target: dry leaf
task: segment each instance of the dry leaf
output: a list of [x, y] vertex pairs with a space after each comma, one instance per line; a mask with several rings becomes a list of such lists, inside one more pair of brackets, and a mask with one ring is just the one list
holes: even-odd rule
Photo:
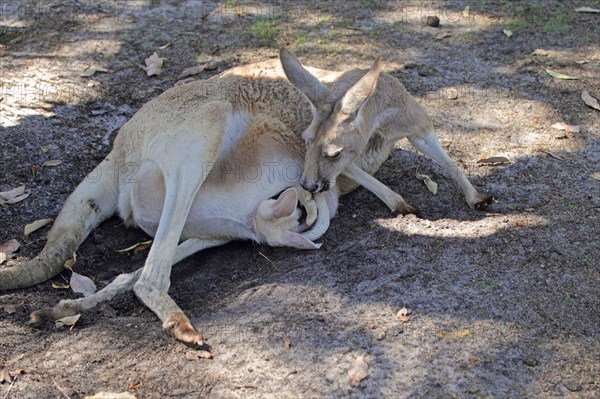
[[513, 36], [513, 32], [509, 30], [505, 29], [504, 28], [503, 33], [508, 37], [506, 38], [511, 38], [509, 37]]
[[162, 66], [165, 59], [158, 56], [158, 52], [154, 52], [151, 56], [145, 59], [146, 66], [141, 68], [146, 71], [147, 76], [159, 75], [162, 71]]
[[67, 284], [63, 283], [59, 283], [52, 281], [51, 284], [52, 288], [55, 289], [68, 289], [71, 287]]
[[85, 70], [81, 75], [83, 77], [89, 77], [93, 76], [96, 72], [109, 73], [110, 71], [105, 68], [102, 67], [97, 65], [93, 65]]
[[0, 265], [5, 261], [12, 258], [13, 257], [13, 253], [17, 251], [20, 245], [18, 241], [14, 239], [10, 240], [0, 244]]
[[550, 54], [551, 53], [547, 50], [541, 49], [536, 49], [532, 54], [532, 55], [541, 56], [549, 56]]
[[479, 164], [498, 165], [510, 163], [510, 161], [505, 157], [489, 157], [491, 158], [486, 158], [478, 160], [476, 163]]
[[92, 295], [98, 290], [94, 283], [91, 279], [85, 276], [79, 274], [75, 272], [72, 272], [70, 283], [71, 289], [76, 293], [81, 293], [85, 297]]
[[84, 399], [136, 399], [136, 397], [132, 394], [128, 392], [117, 393], [103, 392], [99, 392], [99, 393], [89, 396], [85, 396]]
[[427, 175], [416, 173], [415, 176], [418, 179], [423, 181], [427, 187], [429, 191], [433, 193], [435, 196], [437, 193], [437, 188], [438, 186], [436, 182], [435, 182]]
[[142, 384], [143, 383], [137, 382], [139, 383], [130, 384], [128, 385], [128, 389], [132, 390], [136, 390], [140, 388], [141, 388]]
[[124, 249], [116, 250], [116, 252], [131, 255], [133, 255], [145, 250], [151, 247], [153, 241], [152, 240], [148, 240], [148, 241], [137, 243], [129, 247]]
[[470, 15], [470, 7], [468, 4], [463, 11], [462, 13], [463, 17], [468, 18]]
[[72, 269], [75, 264], [77, 260], [77, 256], [74, 252], [72, 258], [68, 260], [64, 263], [64, 267], [72, 271]]
[[4, 312], [6, 312], [8, 314], [12, 314], [16, 312], [16, 306], [14, 305], [10, 305], [10, 304], [8, 305], [4, 305], [3, 308]]
[[42, 164], [42, 167], [53, 167], [61, 165], [63, 162], [60, 160], [49, 160], [51, 161], [47, 161]]
[[360, 356], [354, 360], [351, 365], [348, 371], [348, 374], [351, 379], [357, 382], [360, 382], [368, 376], [368, 363], [365, 361], [364, 356]]
[[44, 147], [40, 147], [40, 149], [43, 153], [47, 153], [49, 150], [49, 149]]
[[545, 153], [551, 157], [554, 158], [558, 160], [564, 161], [565, 159], [562, 157], [550, 151], [545, 150], [541, 150], [541, 152]]
[[408, 322], [409, 320], [409, 316], [408, 318], [409, 312], [408, 310], [405, 306], [398, 311], [397, 316], [398, 319], [403, 322]]
[[27, 224], [24, 229], [24, 237], [25, 239], [29, 239], [29, 235], [39, 229], [47, 225], [53, 221], [53, 219], [40, 219], [42, 220], [37, 220], [30, 224]]
[[24, 185], [18, 187], [8, 191], [0, 192], [0, 205], [13, 204], [17, 203], [27, 198], [31, 194], [24, 194], [25, 189]]
[[203, 65], [202, 67], [198, 66], [188, 68], [184, 69], [178, 77], [178, 79], [182, 79], [186, 78], [190, 76], [196, 75], [204, 71], [205, 67]]
[[62, 318], [55, 321], [55, 325], [58, 327], [67, 326], [69, 326], [71, 330], [75, 325], [81, 316], [80, 314], [76, 314], [76, 315]]
[[560, 122], [556, 123], [550, 127], [560, 130], [564, 130], [571, 133], [579, 133], [580, 131], [580, 127], [575, 125], [568, 125], [564, 123]]
[[12, 377], [7, 369], [2, 369], [4, 370], [0, 371], [0, 384], [9, 383], [10, 383], [13, 381], [13, 377]]
[[157, 48], [160, 50], [161, 50], [165, 49], [171, 45], [172, 43], [170, 42], [166, 44]]
[[592, 62], [589, 60], [585, 59], [583, 60], [579, 60], [575, 61], [576, 63], [581, 65], [586, 64]]
[[290, 349], [292, 344], [291, 339], [289, 337], [286, 337], [282, 338], [284, 345], [285, 349]]
[[206, 351], [190, 351], [185, 354], [186, 359], [190, 361], [202, 359], [212, 359], [212, 355], [210, 352]]
[[579, 78], [577, 77], [566, 75], [552, 70], [547, 68], [545, 68], [546, 72], [551, 76], [557, 79], [566, 80], [578, 80]]
[[470, 330], [468, 329], [459, 329], [461, 330], [456, 330], [443, 335], [448, 339], [454, 341], [460, 340], [460, 339], [470, 335]]
[[580, 7], [575, 9], [576, 12], [585, 13], [600, 13], [600, 9], [597, 9], [589, 7]]
[[516, 222], [516, 226], [519, 227], [525, 227], [526, 224], [524, 220], [520, 220]]
[[478, 358], [472, 355], [469, 355], [467, 359], [469, 363], [474, 364], [472, 363], [476, 363], [478, 359], [476, 359]]
[[584, 101], [586, 105], [597, 110], [600, 110], [600, 105], [597, 99], [591, 96], [588, 91], [583, 91], [581, 95], [582, 100]]

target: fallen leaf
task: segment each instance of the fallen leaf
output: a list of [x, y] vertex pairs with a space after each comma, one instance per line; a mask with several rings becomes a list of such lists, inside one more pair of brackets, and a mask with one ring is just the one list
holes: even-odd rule
[[47, 225], [53, 221], [53, 219], [39, 219], [41, 220], [37, 220], [30, 224], [27, 224], [24, 229], [24, 237], [25, 239], [29, 239], [29, 235], [34, 232], [43, 227]]
[[70, 287], [68, 284], [64, 283], [59, 283], [52, 281], [51, 284], [52, 288], [55, 289], [69, 289]]
[[292, 344], [291, 339], [289, 337], [286, 337], [282, 338], [285, 349], [290, 349], [290, 348]]
[[5, 261], [13, 257], [13, 253], [17, 251], [20, 245], [18, 241], [14, 239], [10, 240], [0, 244], [0, 265]]
[[427, 175], [416, 173], [415, 176], [418, 179], [423, 181], [427, 187], [429, 191], [433, 193], [435, 196], [437, 193], [437, 188], [438, 186], [436, 182], [435, 182]]
[[592, 61], [585, 59], [583, 60], [579, 60], [575, 61], [576, 63], [581, 65], [586, 64]]
[[577, 77], [566, 75], [552, 70], [547, 68], [545, 68], [546, 72], [551, 76], [557, 79], [566, 80], [578, 80], [579, 78]]
[[74, 252], [72, 258], [68, 260], [64, 263], [64, 267], [72, 271], [72, 269], [75, 264], [77, 260], [77, 256]]
[[472, 355], [469, 355], [467, 359], [469, 363], [474, 364], [472, 363], [476, 363], [478, 359], [476, 359], [478, 358]]
[[151, 247], [153, 241], [152, 240], [148, 240], [148, 241], [137, 243], [131, 246], [124, 249], [116, 250], [116, 252], [131, 255], [133, 255], [145, 250], [150, 247]]
[[525, 227], [526, 224], [524, 220], [520, 220], [516, 222], [516, 226], [519, 227]]
[[358, 356], [352, 363], [348, 371], [348, 374], [351, 379], [357, 382], [360, 382], [368, 376], [368, 363], [365, 361], [364, 356]]
[[130, 384], [128, 385], [128, 389], [132, 390], [136, 390], [140, 388], [141, 388], [142, 384], [142, 383], [137, 382], [139, 383]]
[[600, 110], [600, 105], [597, 99], [591, 96], [588, 91], [583, 91], [581, 95], [582, 100], [584, 101], [586, 105], [597, 110]]
[[505, 157], [489, 157], [491, 158], [486, 158], [478, 160], [476, 163], [479, 164], [498, 165], [507, 164], [511, 162]]
[[72, 330], [75, 325], [81, 316], [80, 314], [76, 314], [76, 315], [62, 318], [55, 321], [55, 325], [58, 327], [67, 326], [69, 326]]
[[505, 29], [504, 28], [503, 33], [508, 37], [506, 38], [511, 38], [509, 37], [513, 36], [513, 32], [509, 30]]
[[203, 66], [195, 66], [188, 68], [184, 69], [178, 77], [178, 79], [182, 79], [186, 78], [190, 76], [196, 75], [204, 71], [205, 67]]
[[2, 192], [0, 192], [0, 198], [4, 199], [4, 200], [8, 201], [16, 197], [23, 195], [25, 190], [25, 186], [23, 185], [8, 191]]
[[568, 125], [564, 123], [560, 122], [552, 125], [551, 127], [560, 130], [564, 130], [571, 133], [579, 133], [580, 131], [580, 127], [576, 125]]
[[19, 242], [15, 239], [12, 239], [0, 244], [0, 252], [8, 253], [12, 253], [17, 251], [20, 246]]
[[470, 7], [468, 4], [462, 12], [463, 17], [468, 18], [470, 15]]
[[6, 200], [6, 204], [14, 204], [22, 201], [28, 197], [29, 197], [30, 193], [25, 193], [27, 194], [20, 195], [11, 199], [7, 201]]
[[408, 322], [409, 320], [409, 316], [408, 318], [409, 312], [408, 310], [405, 306], [398, 311], [397, 316], [398, 319], [403, 322]]
[[44, 147], [40, 147], [40, 149], [43, 153], [47, 153], [49, 150], [49, 149]]
[[454, 35], [448, 32], [444, 32], [439, 34], [434, 38], [437, 40], [442, 40], [446, 38], [451, 37]]
[[545, 153], [551, 157], [556, 159], [559, 160], [563, 161], [566, 160], [562, 157], [550, 151], [544, 150], [540, 151], [544, 153]]
[[159, 75], [162, 71], [162, 66], [165, 59], [158, 56], [158, 52], [154, 52], [151, 56], [145, 59], [146, 66], [141, 68], [146, 70], [147, 76]]
[[99, 393], [89, 396], [85, 396], [84, 399], [136, 399], [136, 397], [132, 394], [128, 392], [117, 393], [105, 392], [99, 392]]
[[12, 314], [16, 312], [16, 306], [14, 305], [10, 305], [10, 304], [8, 305], [4, 305], [3, 308], [4, 312], [6, 312], [8, 314]]
[[455, 341], [459, 340], [471, 334], [469, 329], [459, 329], [461, 330], [457, 330], [444, 334], [443, 336], [450, 340]]
[[532, 54], [532, 55], [541, 56], [549, 56], [550, 54], [551, 53], [547, 50], [541, 49], [536, 49]]
[[600, 9], [597, 9], [589, 7], [580, 7], [575, 9], [576, 12], [585, 13], [600, 13]]
[[94, 283], [91, 279], [73, 271], [70, 280], [70, 285], [73, 292], [83, 294], [84, 298], [94, 294], [98, 290]]
[[32, 167], [31, 165], [31, 170], [32, 176], [35, 176], [37, 171], [37, 168], [34, 164]]
[[206, 351], [187, 351], [185, 355], [186, 359], [190, 361], [202, 359], [212, 359], [212, 355], [210, 352]]
[[53, 167], [61, 165], [63, 162], [60, 160], [49, 160], [51, 161], [47, 161], [42, 164], [42, 167]]
[[9, 383], [10, 383], [13, 381], [13, 377], [12, 377], [7, 369], [2, 369], [4, 370], [0, 371], [0, 384]]
[[108, 73], [111, 72], [107, 69], [97, 65], [93, 65], [85, 70], [81, 75], [83, 77], [90, 77], [94, 75], [95, 73], [100, 72], [104, 73]]
[[172, 43], [170, 42], [166, 44], [157, 48], [160, 50], [161, 50], [165, 49], [171, 45]]

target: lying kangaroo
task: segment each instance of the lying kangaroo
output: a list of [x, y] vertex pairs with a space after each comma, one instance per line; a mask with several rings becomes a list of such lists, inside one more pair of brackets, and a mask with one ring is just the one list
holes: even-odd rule
[[[126, 223], [138, 225], [155, 237], [143, 269], [125, 278], [141, 301], [158, 315], [164, 326], [178, 339], [189, 344], [201, 344], [202, 338], [168, 294], [172, 263], [197, 251], [233, 238], [254, 238], [233, 236], [230, 229], [243, 220], [230, 221], [231, 213], [249, 215], [263, 202], [285, 189], [300, 184], [313, 193], [325, 193], [326, 208], [331, 217], [335, 214], [340, 196], [361, 185], [374, 193], [396, 212], [413, 213], [417, 210], [372, 176], [389, 155], [395, 141], [407, 136], [413, 145], [440, 163], [458, 181], [470, 206], [478, 209], [491, 203], [492, 196], [479, 194], [440, 146], [428, 116], [397, 79], [382, 72], [378, 59], [368, 72], [357, 70], [336, 72], [304, 67], [284, 48], [280, 54], [281, 64], [275, 60], [235, 68], [209, 80], [192, 82], [168, 90], [144, 106], [119, 131], [112, 151], [91, 175], [101, 176], [99, 182], [83, 181], [68, 199], [48, 236], [48, 241], [40, 256], [22, 265], [0, 270], [0, 289], [10, 289], [37, 284], [55, 275], [93, 228], [117, 211]], [[215, 179], [213, 171], [240, 171], [257, 164], [279, 176], [288, 176], [290, 165], [303, 173], [274, 182], [264, 173], [250, 184], [230, 177]], [[122, 169], [117, 182], [106, 172], [122, 165], [139, 165], [135, 181], [126, 180]], [[34, 321], [45, 315], [34, 313]]]

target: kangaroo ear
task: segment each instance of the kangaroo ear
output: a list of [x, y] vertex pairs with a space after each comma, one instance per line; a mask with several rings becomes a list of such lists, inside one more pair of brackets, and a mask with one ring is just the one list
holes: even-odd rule
[[315, 243], [308, 239], [302, 236], [301, 234], [293, 232], [287, 232], [283, 234], [281, 244], [283, 245], [300, 249], [307, 249], [311, 250], [320, 248], [321, 244]]
[[298, 200], [298, 194], [294, 188], [290, 188], [281, 193], [280, 195], [272, 206], [273, 210], [273, 217], [278, 218], [290, 216], [295, 210], [297, 206]]
[[340, 111], [347, 115], [356, 115], [375, 89], [379, 75], [381, 71], [381, 64], [379, 56], [375, 61], [370, 70], [355, 84], [346, 92], [341, 100], [341, 106]]
[[288, 80], [297, 88], [314, 104], [318, 103], [325, 98], [327, 89], [318, 79], [305, 69], [297, 59], [286, 48], [281, 48], [280, 53], [280, 60]]

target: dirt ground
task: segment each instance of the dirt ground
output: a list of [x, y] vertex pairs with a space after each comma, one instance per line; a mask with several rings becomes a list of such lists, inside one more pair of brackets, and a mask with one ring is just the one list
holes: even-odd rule
[[[317, 252], [275, 249], [246, 242], [234, 243], [194, 255], [173, 270], [171, 294], [211, 344], [214, 359], [186, 360], [188, 349], [164, 333], [156, 316], [127, 293], [84, 315], [71, 330], [50, 325], [34, 330], [26, 324], [29, 312], [78, 295], [67, 289], [53, 289], [50, 281], [33, 288], [0, 294], [0, 369], [25, 372], [0, 385], [0, 398], [77, 398], [103, 391], [129, 392], [139, 398], [294, 398], [298, 397], [481, 398], [599, 398], [600, 390], [600, 112], [582, 103], [582, 90], [600, 99], [600, 14], [573, 12], [580, 6], [600, 8], [600, 1], [314, 1], [281, 3], [173, 1], [1, 1], [0, 24], [0, 192], [24, 184], [31, 195], [20, 203], [0, 208], [0, 242], [15, 238], [22, 244], [17, 261], [35, 256], [43, 246], [46, 228], [23, 240], [24, 224], [56, 215], [69, 193], [108, 152], [118, 128], [146, 102], [176, 83], [182, 70], [199, 64], [206, 69], [191, 78], [206, 78], [233, 66], [276, 57], [279, 46], [287, 46], [304, 64], [333, 70], [367, 66], [380, 55], [387, 71], [399, 79], [432, 116], [443, 145], [481, 190], [495, 194], [499, 200], [486, 212], [470, 211], [450, 177], [403, 141], [375, 176], [422, 210], [423, 218], [392, 216], [384, 204], [362, 188], [342, 198], [340, 209]], [[79, 250], [76, 270], [102, 287], [123, 271], [131, 271], [143, 265], [146, 253], [128, 256], [113, 251], [148, 239], [140, 230], [128, 229], [115, 217], [98, 228]], [[161, 76], [148, 77], [139, 66], [155, 51], [166, 59]], [[360, 355], [369, 363], [368, 377], [357, 384], [348, 378], [349, 365]], [[435, 196], [414, 176], [416, 171], [430, 175], [440, 186]], [[490, 167], [476, 161], [493, 156], [507, 157], [510, 162]], [[580, 126], [579, 134], [551, 128], [557, 121]], [[438, 15], [442, 25], [436, 29], [422, 24], [427, 15]], [[546, 68], [580, 79], [563, 81], [547, 74]], [[408, 322], [401, 322], [395, 314], [405, 305], [411, 311]], [[63, 160], [58, 167], [41, 167], [46, 160]], [[81, 77], [90, 66], [107, 71]]]

